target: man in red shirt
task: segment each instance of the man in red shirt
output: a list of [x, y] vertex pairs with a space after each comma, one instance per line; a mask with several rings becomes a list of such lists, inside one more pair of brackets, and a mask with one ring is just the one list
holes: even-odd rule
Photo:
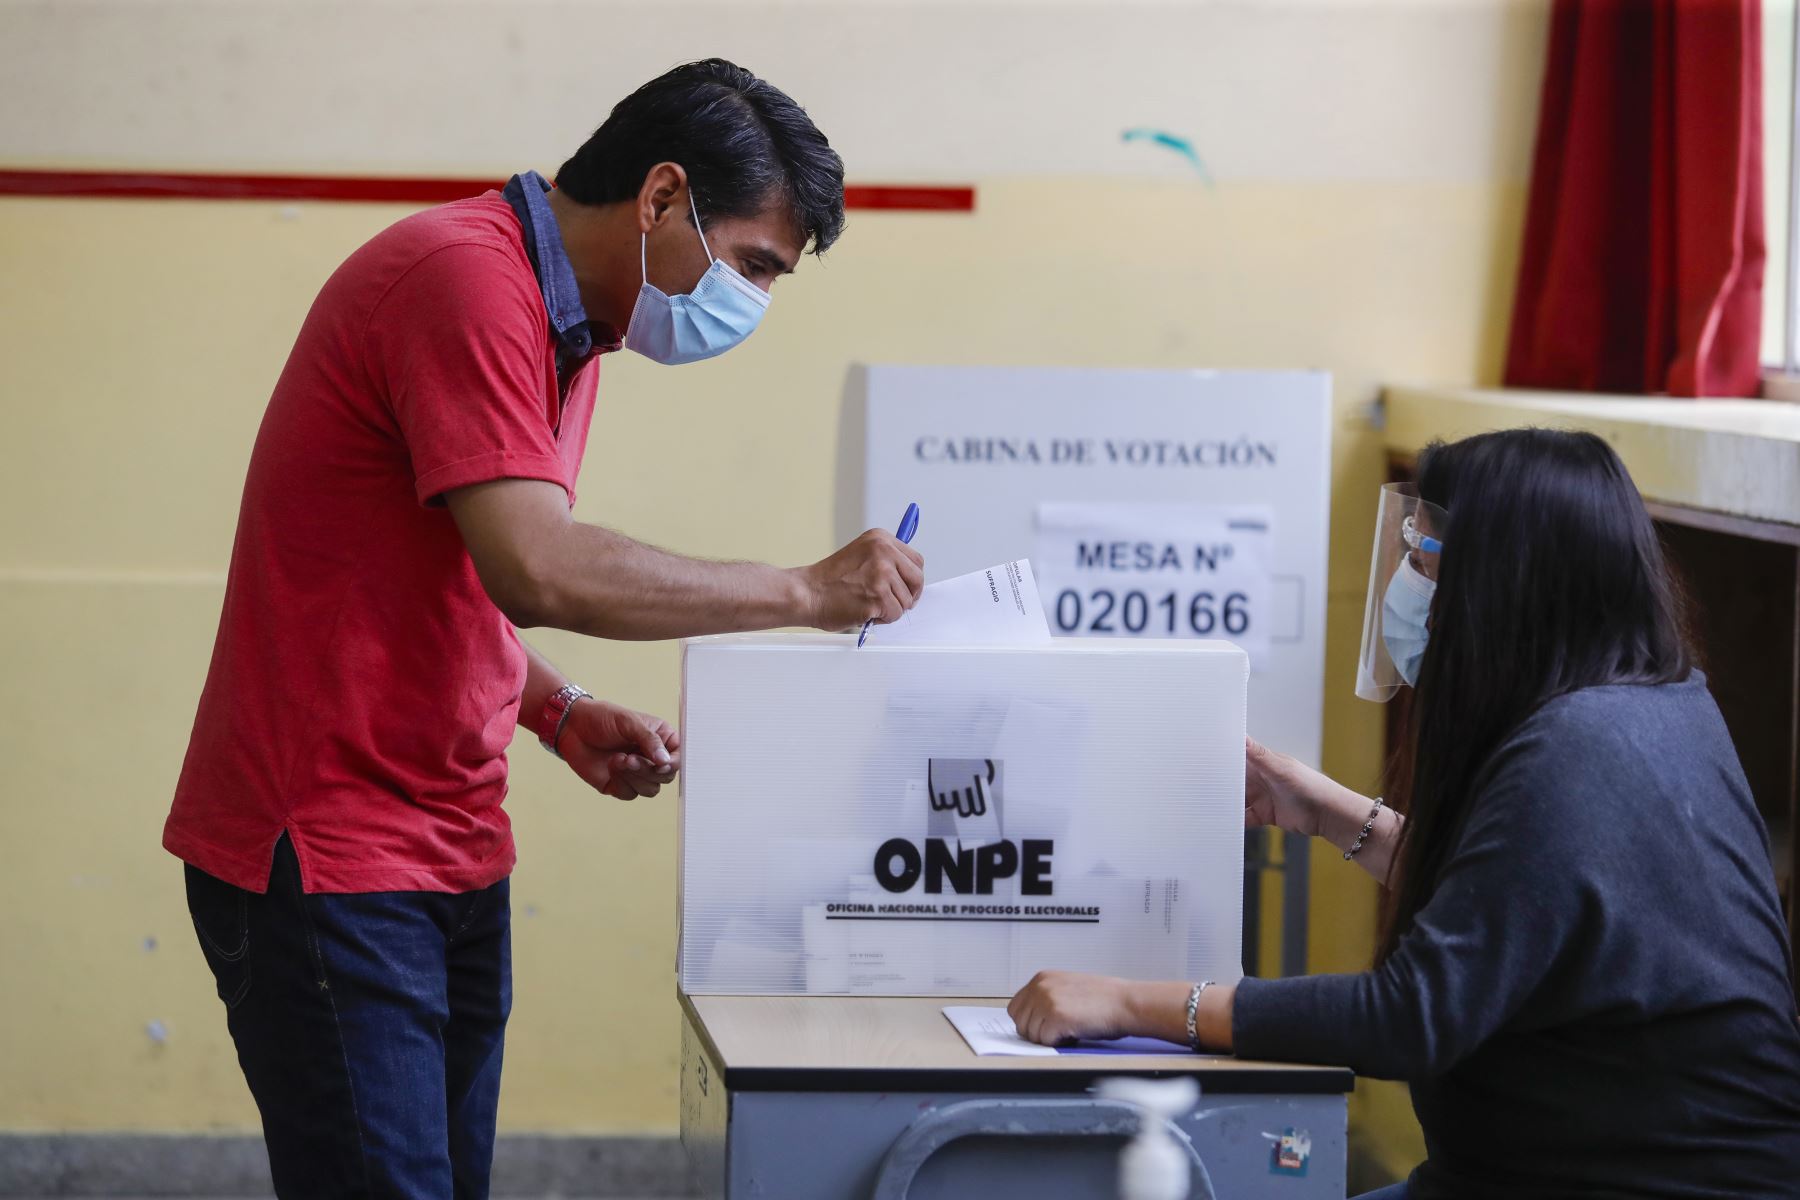
[[679, 738], [665, 721], [592, 698], [516, 637], [516, 627], [551, 626], [614, 639], [654, 639], [805, 624], [835, 631], [900, 616], [922, 589], [922, 559], [887, 533], [872, 530], [824, 561], [799, 569], [687, 559], [571, 518], [575, 484], [595, 402], [599, 355], [624, 346], [671, 365], [714, 356], [749, 336], [766, 308], [774, 279], [835, 240], [843, 225], [842, 162], [802, 110], [784, 94], [735, 65], [715, 59], [678, 68], [627, 97], [559, 172], [555, 189], [528, 172], [501, 190], [411, 216], [373, 238], [334, 272], [312, 307], [270, 401], [248, 470], [220, 628], [163, 844], [185, 861], [189, 906], [264, 1128], [280, 1196], [486, 1196], [504, 1032], [511, 997], [507, 879], [516, 858], [504, 801], [511, 731], [523, 724], [592, 787], [621, 799], [655, 795], [679, 767]]

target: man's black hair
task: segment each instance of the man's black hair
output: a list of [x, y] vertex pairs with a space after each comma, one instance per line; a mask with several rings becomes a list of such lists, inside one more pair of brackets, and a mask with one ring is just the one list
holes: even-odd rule
[[786, 203], [814, 253], [822, 253], [837, 239], [844, 225], [843, 168], [841, 159], [802, 108], [783, 92], [734, 63], [716, 58], [682, 65], [640, 87], [616, 105], [607, 119], [559, 170], [555, 183], [570, 198], [583, 204], [606, 204], [636, 197], [651, 166], [667, 160], [684, 167], [703, 223], [714, 216], [742, 217], [757, 214], [775, 197]]

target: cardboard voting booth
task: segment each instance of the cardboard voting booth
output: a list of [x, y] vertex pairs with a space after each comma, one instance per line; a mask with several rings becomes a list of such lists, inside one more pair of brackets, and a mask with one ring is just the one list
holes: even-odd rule
[[689, 640], [683, 651], [679, 985], [689, 995], [769, 994], [1003, 996], [1044, 968], [1084, 970], [1142, 978], [1236, 979], [1241, 973], [1244, 747], [1248, 659], [1242, 648], [1218, 641], [1057, 641], [1039, 646], [973, 647], [855, 646], [853, 637], [755, 635]]

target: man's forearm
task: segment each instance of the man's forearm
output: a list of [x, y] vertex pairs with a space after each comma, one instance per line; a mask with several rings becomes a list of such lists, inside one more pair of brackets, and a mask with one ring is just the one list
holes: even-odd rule
[[530, 645], [520, 640], [528, 659], [527, 675], [518, 712], [518, 725], [536, 734], [547, 701], [554, 692], [569, 681], [565, 675]]
[[610, 530], [572, 521], [565, 492], [552, 482], [507, 478], [456, 489], [444, 495], [481, 583], [497, 607], [517, 627], [549, 626], [616, 640], [655, 640], [801, 625], [843, 631], [869, 620], [895, 621], [912, 607], [925, 587], [922, 556], [885, 531], [870, 529], [820, 562], [790, 570], [749, 562], [710, 562], [669, 553]]
[[538, 590], [538, 606], [530, 622], [616, 640], [655, 640], [810, 624], [809, 593], [799, 572], [758, 563], [705, 561], [672, 554], [603, 528], [572, 522], [559, 534], [545, 555], [546, 568]]

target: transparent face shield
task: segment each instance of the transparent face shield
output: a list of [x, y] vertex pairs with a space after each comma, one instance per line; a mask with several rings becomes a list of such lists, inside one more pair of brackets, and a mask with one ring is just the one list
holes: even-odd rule
[[1355, 693], [1364, 699], [1386, 702], [1403, 686], [1413, 685], [1429, 632], [1429, 615], [1435, 588], [1447, 515], [1441, 507], [1420, 498], [1413, 484], [1389, 484], [1381, 488]]

